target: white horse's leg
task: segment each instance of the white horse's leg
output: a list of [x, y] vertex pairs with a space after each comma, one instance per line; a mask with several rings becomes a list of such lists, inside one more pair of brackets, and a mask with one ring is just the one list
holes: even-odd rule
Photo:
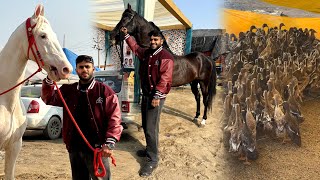
[[8, 180], [14, 180], [14, 177], [15, 163], [17, 159], [17, 158], [22, 146], [22, 136], [19, 140], [13, 143], [8, 145], [5, 150], [5, 170], [4, 168], [5, 175], [5, 179]]

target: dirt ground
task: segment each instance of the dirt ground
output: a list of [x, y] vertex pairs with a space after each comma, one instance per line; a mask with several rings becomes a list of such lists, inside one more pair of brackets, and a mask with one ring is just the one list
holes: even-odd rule
[[[303, 103], [302, 111], [306, 121], [301, 124], [302, 143], [302, 147], [298, 147], [291, 143], [282, 144], [280, 140], [276, 140], [265, 137], [261, 137], [258, 141], [259, 158], [250, 165], [245, 165], [235, 157], [231, 156], [223, 146], [221, 142], [222, 135], [219, 122], [222, 111], [221, 88], [216, 98], [213, 111], [209, 116], [206, 127], [202, 128], [197, 127], [192, 121], [195, 111], [195, 101], [190, 89], [173, 89], [167, 98], [161, 118], [160, 137], [160, 163], [158, 168], [151, 177], [146, 179], [176, 180], [195, 179], [270, 179], [316, 179], [320, 177], [319, 167], [320, 159], [319, 131], [320, 127], [319, 119], [320, 115], [320, 100], [311, 100]], [[16, 164], [16, 180], [53, 179], [71, 179], [70, 167], [67, 152], [61, 139], [55, 140], [46, 140], [40, 135], [36, 135], [33, 133], [26, 133], [23, 142], [23, 147]], [[114, 155], [117, 161], [117, 167], [112, 167], [112, 172], [113, 180], [133, 179], [141, 179], [138, 174], [143, 159], [136, 156], [135, 152], [140, 149], [144, 148], [145, 142], [143, 131], [139, 131], [136, 126], [131, 125], [128, 129], [124, 131], [121, 141], [117, 145]], [[0, 156], [0, 171], [3, 177], [4, 161]], [[137, 115], [137, 122], [140, 123], [140, 117]]]

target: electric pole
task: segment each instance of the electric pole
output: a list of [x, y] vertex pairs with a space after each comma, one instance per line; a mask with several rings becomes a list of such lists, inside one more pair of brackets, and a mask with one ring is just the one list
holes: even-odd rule
[[65, 35], [64, 33], [63, 40], [63, 48], [65, 48]]

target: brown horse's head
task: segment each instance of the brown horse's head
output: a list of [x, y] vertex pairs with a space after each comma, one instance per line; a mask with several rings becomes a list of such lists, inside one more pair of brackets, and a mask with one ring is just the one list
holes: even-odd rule
[[136, 12], [131, 9], [131, 6], [132, 5], [128, 4], [128, 8], [124, 11], [120, 20], [116, 26], [110, 33], [110, 40], [112, 44], [119, 44], [120, 39], [122, 39], [121, 36], [120, 30], [122, 27], [126, 27], [128, 29], [128, 33], [131, 34], [133, 34], [136, 28], [135, 17], [138, 16], [139, 16]]

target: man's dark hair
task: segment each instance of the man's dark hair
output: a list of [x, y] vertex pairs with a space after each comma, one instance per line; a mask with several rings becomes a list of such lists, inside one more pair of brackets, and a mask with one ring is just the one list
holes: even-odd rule
[[76, 65], [79, 63], [84, 61], [87, 62], [94, 64], [93, 58], [91, 56], [85, 55], [79, 55], [76, 59]]
[[163, 39], [164, 39], [164, 37], [161, 31], [157, 30], [153, 30], [149, 32], [148, 35], [149, 37], [153, 36], [160, 37]]

